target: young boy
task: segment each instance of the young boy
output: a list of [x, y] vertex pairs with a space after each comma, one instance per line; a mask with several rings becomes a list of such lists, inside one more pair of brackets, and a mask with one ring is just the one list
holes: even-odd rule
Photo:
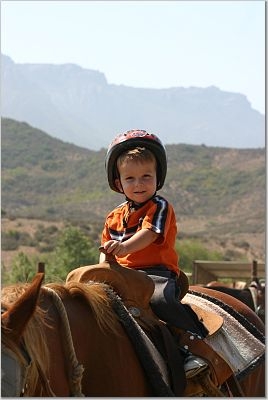
[[[115, 137], [108, 149], [105, 164], [109, 185], [111, 189], [124, 195], [126, 200], [107, 215], [102, 236], [101, 243], [107, 253], [114, 255], [118, 263], [124, 266], [146, 272], [155, 282], [155, 291], [151, 301], [151, 307], [158, 317], [172, 326], [187, 330], [204, 338], [208, 332], [189, 306], [181, 304], [179, 300], [180, 289], [177, 284], [177, 278], [179, 274], [178, 257], [175, 248], [177, 230], [175, 213], [170, 203], [156, 192], [163, 187], [167, 170], [167, 162], [166, 151], [159, 138], [155, 135], [142, 130], [130, 130]], [[102, 255], [100, 261], [103, 261]]]

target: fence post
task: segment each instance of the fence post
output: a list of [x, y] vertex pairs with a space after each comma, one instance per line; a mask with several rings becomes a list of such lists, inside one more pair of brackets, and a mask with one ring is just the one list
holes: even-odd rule
[[44, 273], [45, 271], [45, 263], [41, 262], [39, 262], [38, 265], [38, 273]]
[[255, 260], [253, 260], [252, 265], [252, 272], [251, 276], [252, 282], [257, 281], [258, 278], [257, 274], [258, 276], [257, 271], [257, 261]]

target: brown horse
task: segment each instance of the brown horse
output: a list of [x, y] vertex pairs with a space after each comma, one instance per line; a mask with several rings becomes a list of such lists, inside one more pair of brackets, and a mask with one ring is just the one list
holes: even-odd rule
[[[2, 396], [7, 397], [16, 397], [22, 395], [30, 397], [70, 396], [105, 397], [133, 397], [172, 396], [172, 392], [164, 389], [157, 392], [139, 358], [130, 339], [113, 311], [111, 299], [107, 294], [108, 286], [102, 283], [92, 282], [85, 284], [77, 282], [69, 282], [64, 285], [52, 284], [41, 286], [43, 274], [39, 272], [31, 285], [25, 284], [5, 287], [2, 291]], [[242, 303], [224, 294], [214, 292], [208, 289], [193, 287], [194, 291], [204, 295], [213, 296], [240, 312], [258, 332], [264, 333], [264, 326], [256, 315]], [[245, 397], [265, 396], [264, 363], [251, 369], [240, 379]], [[158, 378], [161, 382], [162, 375]]]
[[235, 288], [229, 287], [221, 282], [217, 281], [213, 281], [208, 283], [205, 287], [225, 293], [234, 297], [242, 302], [252, 309], [259, 316], [261, 320], [265, 323], [265, 283], [259, 280], [260, 279], [256, 279], [250, 283], [250, 285], [242, 289]]

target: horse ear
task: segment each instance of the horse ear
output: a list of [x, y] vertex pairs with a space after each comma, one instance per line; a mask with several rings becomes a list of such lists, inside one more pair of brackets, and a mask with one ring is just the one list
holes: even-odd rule
[[24, 294], [14, 303], [12, 305], [8, 310], [3, 313], [1, 318], [2, 324], [7, 330], [14, 341], [18, 342], [23, 333], [23, 332], [34, 312], [36, 307], [37, 303], [42, 282], [44, 278], [44, 273], [37, 273], [31, 284]]

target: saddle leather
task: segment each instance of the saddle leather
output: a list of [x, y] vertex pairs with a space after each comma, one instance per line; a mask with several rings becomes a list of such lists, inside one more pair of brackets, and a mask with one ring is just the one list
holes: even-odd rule
[[90, 265], [77, 268], [73, 270], [67, 275], [66, 282], [73, 281], [82, 282], [86, 283], [92, 281], [102, 282], [111, 286], [121, 298], [127, 307], [132, 306], [139, 308], [140, 311], [145, 310], [151, 314], [152, 314], [149, 302], [154, 291], [154, 283], [148, 275], [142, 271], [138, 271], [127, 267], [123, 267], [114, 260], [107, 258], [104, 262], [94, 265]]
[[[197, 315], [199, 320], [204, 324], [208, 331], [208, 336], [212, 336], [213, 335], [222, 327], [223, 323], [224, 322], [222, 317], [221, 316], [209, 311], [205, 310], [202, 308], [194, 304], [190, 304], [190, 305], [193, 310]], [[187, 302], [182, 300], [182, 304], [183, 303], [187, 304]]]
[[181, 269], [179, 275], [177, 278], [177, 285], [178, 285], [180, 289], [180, 293], [179, 298], [181, 301], [186, 294], [187, 294], [189, 287], [189, 281], [187, 276]]
[[226, 381], [233, 375], [233, 371], [229, 364], [216, 352], [207, 344], [205, 340], [174, 327], [171, 328], [175, 335], [179, 338], [179, 342], [180, 346], [185, 348], [193, 354], [199, 356], [207, 361], [210, 367], [211, 374], [211, 378], [213, 382], [216, 386], [220, 386]]

